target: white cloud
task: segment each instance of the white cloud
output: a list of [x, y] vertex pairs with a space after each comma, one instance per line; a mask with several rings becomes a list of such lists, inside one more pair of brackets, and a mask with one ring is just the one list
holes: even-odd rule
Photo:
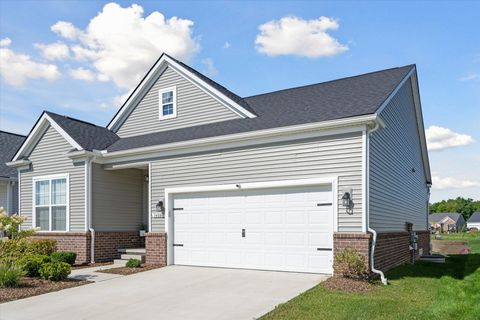
[[70, 22], [60, 21], [52, 26], [52, 30], [61, 36], [75, 42], [71, 48], [76, 60], [83, 61], [86, 67], [95, 71], [99, 80], [104, 81], [113, 81], [119, 88], [130, 89], [138, 83], [149, 68], [163, 51], [181, 60], [188, 60], [199, 51], [198, 40], [192, 37], [193, 21], [176, 17], [166, 19], [162, 13], [156, 11], [145, 17], [143, 8], [135, 4], [125, 8], [115, 3], [108, 3], [98, 15], [91, 20], [85, 30], [78, 29]]
[[476, 187], [480, 186], [480, 182], [471, 180], [455, 178], [453, 177], [442, 177], [433, 175], [432, 178], [432, 187], [435, 189], [456, 189]]
[[260, 34], [257, 35], [255, 42], [257, 51], [271, 56], [284, 55], [295, 55], [313, 58], [331, 56], [341, 53], [349, 49], [347, 46], [340, 43], [327, 32], [329, 30], [337, 30], [339, 26], [338, 21], [332, 18], [321, 16], [320, 18], [312, 20], [306, 20], [293, 16], [284, 17], [279, 20], [273, 20], [259, 26]]
[[459, 78], [460, 81], [470, 81], [480, 79], [480, 75], [475, 73], [471, 73], [471, 74], [466, 75]]
[[0, 45], [1, 47], [8, 46], [10, 45], [12, 41], [11, 40], [11, 39], [7, 37], [8, 38], [1, 39], [0, 41]]
[[206, 58], [201, 61], [202, 63], [206, 68], [205, 72], [206, 74], [207, 75], [212, 77], [218, 75], [218, 71], [214, 65], [214, 63], [212, 59], [210, 58]]
[[96, 80], [95, 79], [95, 74], [90, 70], [79, 67], [80, 68], [72, 69], [69, 72], [72, 78], [79, 80], [90, 81]]
[[427, 143], [429, 151], [434, 151], [446, 149], [461, 146], [467, 145], [475, 142], [475, 140], [470, 136], [466, 134], [461, 134], [453, 131], [447, 128], [431, 125], [426, 131], [426, 135]]
[[8, 47], [12, 41], [4, 41], [4, 43], [0, 49], [0, 74], [5, 82], [13, 86], [23, 86], [28, 79], [45, 79], [51, 81], [58, 79], [60, 77], [60, 73], [56, 65], [50, 64], [46, 64], [33, 61], [30, 56], [23, 54], [16, 53]]
[[223, 46], [224, 49], [227, 49], [231, 47], [231, 44], [227, 41], [226, 41]]
[[67, 45], [61, 42], [58, 42], [54, 43], [48, 44], [38, 43], [33, 45], [40, 50], [43, 57], [47, 59], [48, 60], [61, 60], [65, 59], [69, 57], [69, 49]]
[[58, 22], [51, 26], [51, 30], [56, 33], [60, 35], [60, 36], [69, 40], [75, 40], [81, 33], [81, 31], [75, 27], [72, 23], [63, 21], [58, 21]]

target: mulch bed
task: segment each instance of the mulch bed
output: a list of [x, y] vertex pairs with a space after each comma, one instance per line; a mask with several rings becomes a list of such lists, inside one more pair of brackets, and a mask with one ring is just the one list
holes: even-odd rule
[[21, 279], [19, 287], [7, 288], [0, 288], [0, 303], [11, 301], [55, 291], [57, 291], [68, 288], [75, 287], [91, 283], [90, 281], [82, 281], [70, 279], [63, 281], [57, 281], [57, 282], [35, 278], [25, 277]]
[[333, 290], [337, 290], [346, 292], [357, 293], [361, 293], [368, 292], [374, 289], [379, 285], [371, 282], [340, 277], [331, 277], [322, 283], [323, 287]]
[[84, 264], [80, 265], [76, 265], [72, 266], [72, 270], [88, 268], [100, 266], [111, 265], [113, 265], [113, 262], [104, 262], [102, 263]]
[[137, 273], [154, 269], [160, 268], [163, 266], [159, 265], [155, 265], [154, 264], [150, 265], [142, 265], [141, 267], [135, 268], [123, 267], [119, 267], [108, 269], [95, 271], [97, 272], [115, 274], [124, 275], [128, 275]]

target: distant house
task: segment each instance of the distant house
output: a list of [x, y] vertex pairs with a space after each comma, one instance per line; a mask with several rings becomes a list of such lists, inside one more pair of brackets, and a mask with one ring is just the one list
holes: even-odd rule
[[434, 213], [429, 215], [429, 222], [431, 227], [435, 230], [443, 229], [444, 232], [447, 232], [453, 229], [458, 229], [465, 225], [465, 221], [462, 215], [458, 213]]
[[10, 161], [16, 152], [25, 140], [25, 136], [23, 136], [3, 131], [0, 131], [0, 207], [3, 207], [8, 214], [16, 213], [18, 210], [18, 174], [16, 169], [7, 166], [6, 162]]
[[468, 229], [475, 228], [479, 230], [480, 230], [480, 212], [474, 212], [471, 217], [468, 219], [467, 223], [467, 227]]

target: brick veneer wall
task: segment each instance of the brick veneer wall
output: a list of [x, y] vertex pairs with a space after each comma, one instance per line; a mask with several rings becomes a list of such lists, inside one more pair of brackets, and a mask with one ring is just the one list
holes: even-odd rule
[[402, 232], [393, 232], [377, 233], [377, 241], [375, 251], [375, 268], [382, 271], [385, 271], [400, 265], [411, 261], [411, 252], [409, 248], [410, 244], [410, 233], [406, 231]]
[[[423, 254], [426, 255], [430, 254], [431, 252], [430, 232], [429, 230], [424, 230], [420, 231], [416, 231], [418, 237], [417, 241], [418, 247], [418, 249], [422, 248], [423, 250]], [[418, 258], [419, 257], [418, 252], [419, 254], [418, 250], [417, 253], [416, 258]]]
[[369, 258], [370, 254], [370, 250], [372, 235], [368, 233], [334, 233], [334, 248], [333, 255], [347, 248], [351, 248], [356, 249], [360, 253], [365, 256], [366, 269], [370, 271], [370, 260]]
[[77, 253], [76, 264], [82, 264], [90, 262], [90, 233], [74, 232], [63, 233], [61, 232], [52, 232], [46, 233], [38, 232], [30, 238], [37, 239], [52, 239], [57, 241], [56, 247], [58, 251], [72, 251]]
[[112, 232], [101, 231], [97, 231], [95, 234], [95, 249], [94, 253], [96, 262], [102, 262], [111, 261], [120, 258], [120, 253], [116, 250], [127, 248], [141, 248], [145, 247], [145, 242], [144, 237], [140, 237], [138, 231]]
[[165, 266], [167, 265], [167, 238], [166, 240], [167, 235], [164, 233], [154, 233], [150, 232], [146, 234], [146, 264], [155, 264]]

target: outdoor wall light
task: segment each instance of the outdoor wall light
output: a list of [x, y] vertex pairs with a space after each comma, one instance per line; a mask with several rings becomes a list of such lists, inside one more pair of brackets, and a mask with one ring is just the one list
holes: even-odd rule
[[343, 191], [342, 201], [342, 205], [346, 208], [346, 212], [349, 214], [352, 214], [353, 212], [353, 204], [352, 193], [352, 189], [348, 189]]
[[165, 213], [165, 209], [163, 201], [158, 201], [158, 203], [156, 205], [156, 211], [161, 213], [163, 216]]

